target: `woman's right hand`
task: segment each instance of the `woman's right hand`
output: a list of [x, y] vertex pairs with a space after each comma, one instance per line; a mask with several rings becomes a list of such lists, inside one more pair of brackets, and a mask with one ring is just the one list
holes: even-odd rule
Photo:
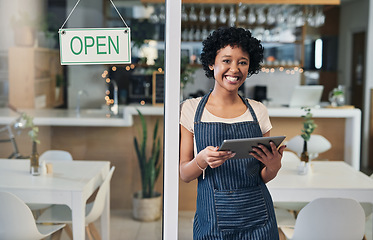
[[208, 146], [197, 154], [196, 159], [197, 160], [198, 158], [198, 162], [201, 166], [203, 164], [202, 168], [209, 166], [212, 168], [216, 168], [220, 166], [227, 160], [235, 156], [235, 154], [230, 151], [218, 151], [219, 147]]

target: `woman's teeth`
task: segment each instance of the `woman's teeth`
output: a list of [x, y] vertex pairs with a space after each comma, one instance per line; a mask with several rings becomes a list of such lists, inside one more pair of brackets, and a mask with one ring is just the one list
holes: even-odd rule
[[226, 76], [226, 79], [229, 81], [238, 81], [239, 78], [238, 77]]

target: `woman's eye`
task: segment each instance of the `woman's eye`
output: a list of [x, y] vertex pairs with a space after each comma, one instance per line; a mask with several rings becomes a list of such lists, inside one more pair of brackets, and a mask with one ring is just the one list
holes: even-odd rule
[[245, 61], [243, 61], [238, 64], [242, 65], [246, 65], [249, 64]]
[[230, 60], [226, 59], [222, 61], [225, 63], [230, 63]]

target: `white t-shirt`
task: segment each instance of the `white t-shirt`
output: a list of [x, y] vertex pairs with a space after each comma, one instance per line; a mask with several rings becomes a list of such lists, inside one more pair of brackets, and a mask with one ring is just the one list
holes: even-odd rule
[[[184, 101], [181, 105], [181, 109], [180, 124], [192, 133], [194, 134], [194, 119], [195, 115], [198, 105], [202, 98], [203, 97], [197, 97], [199, 98], [188, 99]], [[269, 117], [267, 108], [260, 102], [254, 100], [248, 99], [249, 103], [253, 109], [255, 113], [260, 126], [261, 130], [263, 134], [267, 133], [272, 127]], [[253, 118], [248, 108], [244, 114], [235, 118], [221, 118], [216, 116], [211, 113], [205, 108], [202, 114], [201, 121], [204, 122], [216, 122], [233, 123], [245, 121], [253, 121]]]
[[[181, 108], [180, 124], [184, 127], [194, 135], [194, 119], [195, 115], [198, 105], [202, 98], [203, 97], [197, 97], [199, 98], [188, 99], [181, 103]], [[269, 117], [267, 108], [260, 102], [254, 100], [248, 99], [249, 103], [253, 109], [256, 115], [260, 127], [263, 134], [267, 133], [272, 127]], [[235, 118], [221, 118], [216, 116], [211, 113], [205, 108], [204, 109], [201, 119], [202, 122], [216, 122], [233, 123], [247, 121], [253, 121], [253, 118], [248, 108], [245, 113]], [[197, 151], [196, 149], [195, 138], [194, 140], [194, 154], [196, 155]]]

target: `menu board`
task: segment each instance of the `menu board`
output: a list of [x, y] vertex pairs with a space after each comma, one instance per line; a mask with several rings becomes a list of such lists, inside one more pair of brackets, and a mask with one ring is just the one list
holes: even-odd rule
[[153, 72], [152, 83], [153, 88], [152, 97], [152, 101], [153, 105], [163, 105], [164, 103], [164, 79], [164, 72], [155, 71]]

